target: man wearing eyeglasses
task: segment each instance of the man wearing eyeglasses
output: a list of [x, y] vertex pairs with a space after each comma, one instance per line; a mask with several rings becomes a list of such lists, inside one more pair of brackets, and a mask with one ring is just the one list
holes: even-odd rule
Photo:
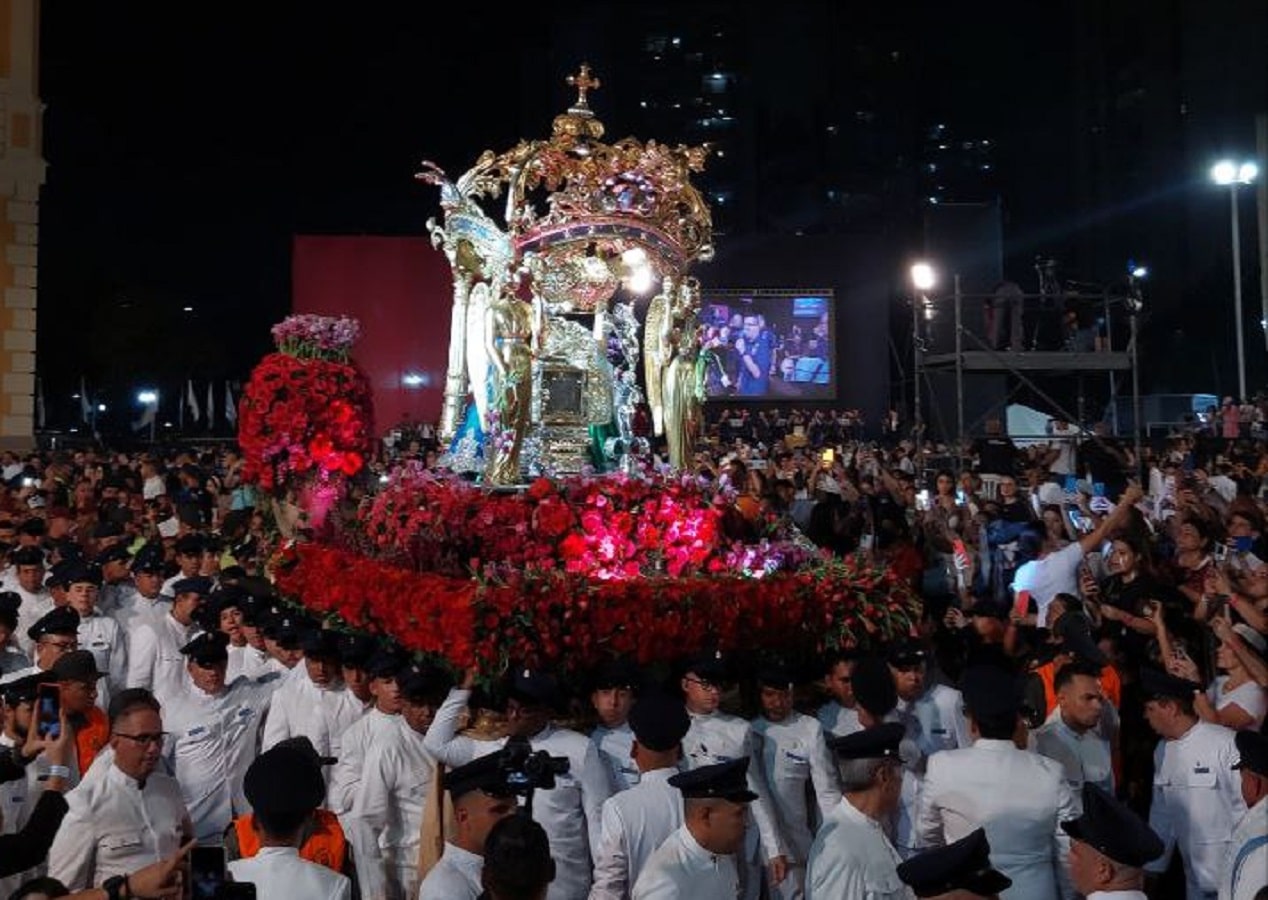
[[114, 754], [107, 771], [82, 783], [67, 795], [68, 810], [49, 852], [49, 874], [73, 891], [86, 889], [174, 854], [194, 833], [177, 781], [157, 771], [164, 740], [159, 704], [148, 690], [130, 688], [119, 693], [110, 703], [110, 746]]
[[788, 863], [787, 850], [780, 835], [774, 808], [766, 786], [760, 776], [761, 762], [750, 723], [745, 719], [720, 711], [722, 688], [727, 676], [727, 665], [718, 653], [703, 655], [686, 663], [680, 685], [692, 725], [682, 742], [684, 770], [730, 762], [742, 758], [750, 759], [746, 776], [750, 790], [758, 796], [750, 806], [752, 813], [743, 847], [736, 857], [743, 900], [756, 900], [760, 893], [762, 881], [761, 858], [765, 859], [771, 886], [777, 886], [786, 878]]
[[0, 678], [1, 685], [27, 676], [51, 671], [57, 660], [66, 654], [78, 649], [78, 632], [80, 616], [71, 607], [56, 607], [42, 616], [27, 630], [33, 665], [12, 672]]

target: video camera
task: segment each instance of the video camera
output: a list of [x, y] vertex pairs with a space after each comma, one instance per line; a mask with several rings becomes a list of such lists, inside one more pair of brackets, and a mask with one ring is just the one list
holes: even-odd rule
[[534, 751], [526, 737], [519, 736], [509, 738], [501, 751], [500, 768], [507, 787], [512, 793], [530, 798], [535, 789], [551, 790], [556, 786], [556, 776], [566, 774], [570, 768], [570, 761], [567, 757], [553, 756], [543, 750]]

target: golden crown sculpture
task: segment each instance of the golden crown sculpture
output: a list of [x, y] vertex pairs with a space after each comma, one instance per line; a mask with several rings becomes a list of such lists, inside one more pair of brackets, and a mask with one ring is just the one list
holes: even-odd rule
[[[711, 213], [690, 177], [703, 169], [710, 147], [669, 146], [628, 137], [611, 144], [602, 143], [605, 128], [589, 107], [587, 95], [601, 85], [585, 63], [566, 81], [578, 91], [577, 101], [554, 120], [550, 139], [520, 142], [507, 152], [484, 151], [473, 166], [453, 183], [433, 163], [425, 162], [417, 178], [440, 187], [444, 225], [428, 222], [434, 245], [445, 250], [454, 273], [454, 309], [449, 370], [440, 431], [448, 439], [456, 433], [469, 394], [487, 425], [490, 418], [485, 371], [488, 367], [486, 334], [479, 334], [489, 301], [505, 293], [530, 294], [538, 309], [533, 341], [534, 359], [541, 363], [569, 356], [580, 367], [579, 355], [593, 354], [594, 341], [583, 340], [576, 322], [562, 319], [562, 315], [596, 314], [595, 338], [603, 337], [605, 307], [630, 276], [631, 260], [650, 268], [655, 278], [678, 285], [690, 265], [713, 257]], [[599, 424], [605, 412], [611, 419], [611, 384], [601, 385], [599, 367], [590, 366], [592, 376], [580, 391], [591, 400], [577, 423]], [[533, 423], [543, 423], [548, 397], [536, 365]]]

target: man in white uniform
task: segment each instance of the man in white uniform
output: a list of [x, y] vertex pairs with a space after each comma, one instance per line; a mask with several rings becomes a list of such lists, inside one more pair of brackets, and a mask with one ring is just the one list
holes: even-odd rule
[[629, 724], [633, 731], [632, 760], [639, 770], [639, 780], [628, 790], [612, 795], [603, 805], [601, 815], [601, 836], [589, 900], [626, 900], [652, 853], [683, 823], [682, 794], [668, 783], [678, 772], [682, 753], [681, 742], [690, 727], [690, 720], [682, 703], [659, 692], [650, 692], [636, 700], [629, 716]]
[[1089, 783], [1083, 789], [1080, 803], [1082, 813], [1079, 819], [1063, 823], [1063, 828], [1072, 840], [1069, 858], [1072, 882], [1076, 891], [1088, 900], [1145, 900], [1143, 867], [1164, 853], [1163, 841], [1134, 812], [1097, 786]]
[[192, 826], [176, 780], [157, 771], [164, 736], [159, 704], [148, 690], [127, 688], [113, 699], [110, 711], [110, 745], [113, 755], [106, 772], [86, 780], [65, 796], [69, 808], [49, 851], [49, 874], [74, 891], [100, 885], [106, 878], [129, 873], [174, 854], [192, 835]]
[[852, 677], [857, 657], [854, 651], [842, 651], [831, 652], [825, 657], [823, 672], [823, 686], [832, 699], [818, 708], [817, 717], [826, 735], [845, 736], [861, 730], [852, 683]]
[[742, 850], [745, 840], [748, 805], [758, 796], [749, 787], [747, 772], [750, 760], [746, 755], [726, 762], [700, 766], [669, 778], [669, 783], [682, 793], [685, 822], [667, 838], [648, 860], [632, 891], [632, 900], [733, 900], [741, 889], [734, 856]]
[[78, 649], [78, 639], [79, 615], [70, 607], [55, 607], [38, 620], [27, 630], [33, 665], [15, 670], [0, 678], [0, 685], [34, 674], [51, 671], [58, 659]]
[[767, 876], [771, 885], [777, 885], [786, 877], [788, 863], [787, 849], [779, 832], [777, 815], [760, 774], [760, 765], [750, 723], [742, 718], [719, 711], [723, 686], [728, 676], [726, 663], [718, 653], [702, 655], [687, 663], [680, 684], [686, 708], [692, 720], [691, 728], [683, 741], [684, 757], [683, 766], [687, 769], [745, 758], [752, 762], [746, 770], [750, 789], [756, 796], [743, 852], [737, 858], [744, 900], [756, 900], [760, 893], [763, 875], [761, 861], [766, 860]]
[[303, 659], [291, 676], [285, 676], [273, 696], [263, 732], [262, 748], [266, 750], [285, 738], [307, 736], [320, 756], [338, 758], [341, 752], [341, 737], [348, 727], [364, 715], [364, 706], [342, 683], [338, 653], [338, 635], [334, 631], [314, 628], [307, 631], [302, 639]]
[[[793, 709], [794, 681], [788, 669], [774, 665], [762, 667], [758, 676], [762, 714], [751, 721], [762, 777], [778, 816], [780, 833], [788, 849], [788, 875], [770, 891], [774, 900], [800, 900], [804, 895], [805, 868], [815, 829], [840, 801], [841, 794], [822, 728], [817, 720]], [[811, 794], [817, 799], [817, 804], [807, 803]]]
[[641, 679], [637, 667], [623, 660], [613, 660], [602, 665], [596, 674], [590, 698], [600, 722], [590, 735], [610, 773], [613, 792], [625, 790], [637, 783], [639, 774], [631, 756], [633, 735], [628, 718]]
[[481, 895], [483, 859], [487, 837], [494, 826], [503, 819], [516, 814], [518, 805], [509, 785], [502, 765], [504, 753], [500, 751], [477, 758], [445, 774], [444, 783], [453, 804], [455, 832], [452, 841], [446, 841], [441, 857], [428, 873], [419, 888], [418, 900], [476, 900]]
[[310, 756], [300, 750], [283, 745], [262, 753], [248, 769], [244, 784], [245, 794], [253, 809], [255, 827], [260, 839], [260, 849], [254, 856], [229, 862], [228, 869], [234, 881], [254, 883], [256, 900], [291, 900], [296, 897], [317, 900], [350, 900], [353, 888], [348, 877], [322, 865], [301, 858], [297, 850], [301, 834], [325, 796], [325, 782], [319, 769]]
[[385, 648], [376, 652], [366, 664], [373, 705], [365, 714], [346, 729], [340, 739], [340, 755], [331, 772], [327, 807], [339, 816], [351, 811], [357, 787], [362, 777], [366, 759], [373, 747], [396, 735], [399, 729], [402, 700], [397, 676], [406, 666], [406, 659], [401, 652]]
[[902, 860], [886, 833], [886, 825], [893, 817], [901, 798], [903, 770], [899, 747], [905, 733], [902, 724], [889, 722], [843, 737], [831, 739], [831, 748], [836, 756], [842, 795], [818, 831], [810, 851], [806, 880], [806, 897], [810, 900], [857, 897], [873, 900], [905, 900], [911, 896], [898, 877], [896, 869]]
[[162, 545], [156, 542], [150, 542], [143, 546], [132, 560], [130, 568], [132, 576], [130, 585], [116, 586], [110, 606], [104, 608], [105, 612], [117, 621], [126, 636], [130, 637], [139, 627], [142, 622], [160, 620], [170, 609], [172, 598], [162, 594], [161, 589], [164, 581], [165, 561]]
[[8, 588], [21, 596], [18, 627], [15, 637], [21, 650], [29, 656], [33, 653], [31, 643], [27, 637], [30, 627], [53, 608], [52, 598], [44, 583], [46, 570], [44, 554], [37, 546], [25, 546], [13, 551], [10, 557], [11, 567], [14, 577]]
[[[963, 710], [964, 702], [960, 691], [941, 683], [928, 683], [929, 654], [921, 642], [913, 639], [893, 644], [888, 655], [888, 661], [895, 680], [898, 702], [892, 717], [906, 727], [905, 739], [917, 745], [923, 761], [938, 751], [968, 747], [971, 742]], [[923, 764], [917, 768], [923, 771]]]
[[94, 560], [94, 567], [100, 570], [102, 582], [98, 597], [98, 607], [103, 614], [112, 616], [136, 590], [130, 568], [132, 557], [127, 545], [123, 543], [117, 543], [100, 551]]
[[[527, 739], [533, 752], [544, 751], [554, 757], [568, 759], [568, 772], [556, 776], [555, 788], [535, 790], [531, 815], [546, 831], [558, 870], [549, 890], [548, 900], [586, 900], [592, 880], [592, 855], [599, 847], [601, 805], [611, 794], [609, 779], [593, 743], [581, 733], [553, 726], [548, 719], [558, 700], [558, 691], [553, 675], [518, 669], [511, 678], [507, 711], [509, 737]], [[456, 733], [466, 708], [476, 673], [468, 672], [462, 687], [451, 690], [427, 733], [424, 744], [433, 757], [448, 766], [458, 766], [504, 747], [508, 740], [480, 741]]]
[[990, 860], [990, 847], [984, 829], [978, 828], [967, 836], [948, 845], [923, 851], [915, 855], [897, 867], [896, 873], [918, 898], [952, 897], [962, 900], [970, 898], [996, 898], [999, 893], [1011, 887], [1012, 881], [993, 867]]
[[127, 652], [126, 637], [116, 620], [101, 614], [97, 607], [97, 599], [99, 588], [99, 574], [85, 565], [76, 563], [63, 570], [60, 577], [65, 588], [68, 605], [80, 615], [80, 621], [77, 634], [78, 648], [91, 652], [99, 670], [105, 676], [98, 682], [97, 703], [102, 710], [108, 709], [110, 698], [126, 686], [127, 668]]
[[1071, 791], [1076, 798], [1081, 797], [1083, 784], [1093, 784], [1110, 794], [1114, 793], [1114, 776], [1110, 741], [1101, 736], [1098, 730], [1106, 701], [1100, 679], [1101, 667], [1091, 662], [1076, 658], [1058, 670], [1053, 683], [1057, 698], [1057, 706], [1044, 724], [1034, 732], [1034, 749], [1040, 754], [1061, 764]]
[[1229, 853], [1221, 872], [1219, 900], [1253, 900], [1268, 882], [1268, 736], [1247, 731], [1237, 733], [1235, 741], [1240, 758], [1236, 766], [1240, 771], [1242, 795], [1249, 810], [1234, 831]]
[[166, 614], [148, 622], [141, 622], [131, 636], [128, 652], [128, 686], [151, 690], [160, 703], [166, 703], [170, 698], [183, 692], [187, 683], [185, 660], [180, 651], [199, 630], [195, 622], [198, 610], [213, 588], [210, 578], [192, 577], [179, 580], [174, 584], [175, 598]]
[[411, 663], [397, 675], [403, 710], [395, 719], [398, 726], [385, 734], [381, 743], [369, 748], [349, 819], [358, 856], [357, 865], [363, 898], [370, 900], [414, 900], [418, 890], [419, 845], [424, 809], [435, 781], [436, 764], [424, 745], [425, 735], [449, 686], [443, 673]]
[[1012, 674], [985, 664], [967, 669], [961, 679], [974, 741], [972, 747], [939, 752], [930, 757], [921, 793], [917, 830], [920, 847], [940, 846], [958, 840], [980, 826], [985, 828], [996, 866], [1013, 881], [1012, 888], [1004, 893], [1005, 900], [1055, 900], [1068, 894], [1067, 837], [1060, 827], [1061, 822], [1078, 817], [1077, 809], [1060, 764], [1021, 748], [1026, 744], [1025, 726], [1020, 714], [1020, 688]]
[[168, 734], [163, 753], [169, 769], [178, 780], [199, 844], [220, 845], [224, 832], [236, 815], [249, 811], [243, 790], [243, 778], [255, 756], [272, 689], [268, 686], [241, 677], [226, 685], [227, 639], [218, 632], [202, 632], [179, 650], [187, 660], [188, 683], [184, 690], [170, 697], [163, 713]]
[[1200, 900], [1218, 891], [1220, 874], [1231, 846], [1232, 833], [1246, 811], [1239, 780], [1232, 769], [1239, 759], [1233, 730], [1199, 720], [1194, 710], [1193, 699], [1203, 686], [1147, 666], [1141, 670], [1141, 690], [1145, 700], [1145, 716], [1152, 729], [1161, 737], [1154, 754], [1154, 784], [1148, 824], [1162, 839], [1166, 849], [1162, 856], [1147, 866], [1146, 871], [1154, 876], [1166, 872], [1174, 850], [1178, 849], [1183, 858], [1189, 900]]

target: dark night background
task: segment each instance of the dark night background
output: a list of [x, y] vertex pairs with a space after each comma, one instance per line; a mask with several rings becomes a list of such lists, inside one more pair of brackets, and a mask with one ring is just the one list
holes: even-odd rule
[[[1145, 390], [1233, 390], [1228, 200], [1205, 180], [1210, 163], [1223, 153], [1254, 156], [1254, 114], [1268, 110], [1268, 8], [1259, 0], [1057, 0], [1051, 3], [787, 3], [760, 9], [742, 3], [550, 4], [511, 22], [491, 14], [455, 21], [464, 7], [361, 9], [336, 16], [316, 5], [258, 4], [213, 8], [150, 4], [43, 4], [41, 60], [48, 176], [41, 199], [39, 368], [52, 429], [76, 419], [79, 377], [116, 408], [140, 385], [244, 378], [269, 345], [268, 328], [289, 311], [290, 243], [294, 234], [419, 234], [437, 209], [435, 192], [412, 178], [424, 157], [458, 174], [482, 151], [549, 134], [550, 119], [573, 99], [562, 77], [588, 59], [604, 83], [591, 102], [613, 139], [629, 135], [666, 142], [710, 140], [731, 152], [710, 166], [704, 184], [714, 196], [720, 258], [701, 278], [727, 285], [726, 249], [807, 237], [819, 248], [883, 247], [877, 265], [899, 320], [905, 264], [923, 250], [929, 199], [999, 208], [1005, 273], [1033, 292], [1035, 254], [1056, 258], [1065, 276], [1101, 283], [1120, 278], [1130, 257], [1150, 265], [1142, 377]], [[1248, 357], [1252, 386], [1268, 376], [1261, 330], [1253, 191], [1243, 191], [1242, 234]], [[799, 272], [769, 271], [769, 284], [798, 285]], [[725, 89], [709, 96], [708, 72], [725, 73]]]

